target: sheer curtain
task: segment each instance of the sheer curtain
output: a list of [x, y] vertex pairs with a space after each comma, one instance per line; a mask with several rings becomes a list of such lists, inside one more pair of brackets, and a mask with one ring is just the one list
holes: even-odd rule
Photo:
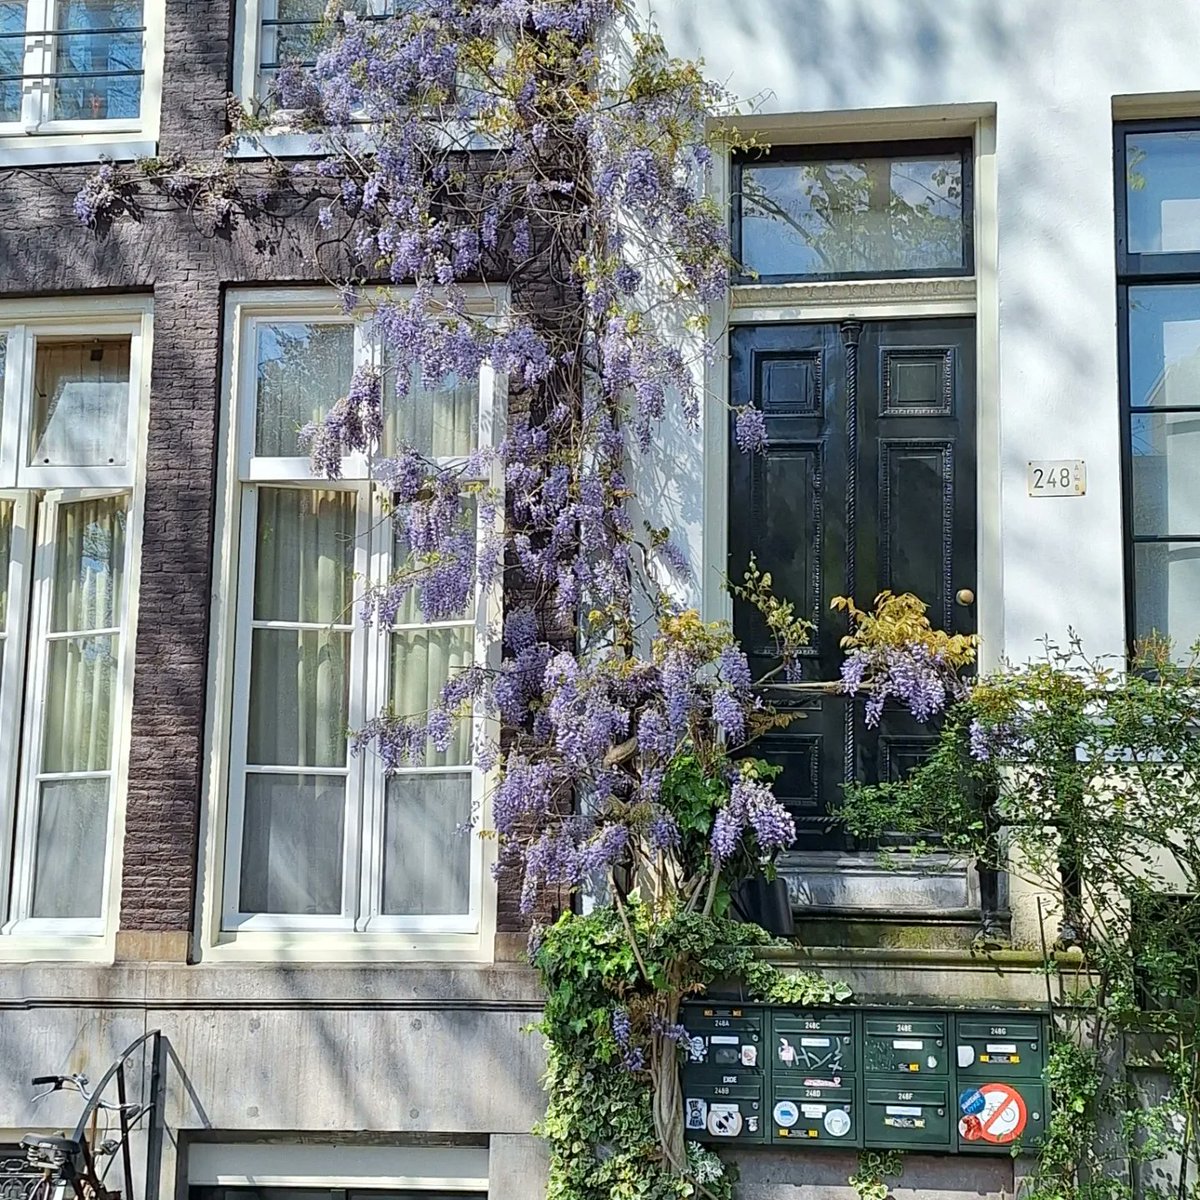
[[12, 501], [0, 499], [0, 687], [3, 683], [7, 642], [10, 563], [14, 505]]
[[252, 630], [240, 903], [242, 912], [333, 914], [342, 912], [342, 880], [349, 702], [349, 665], [354, 615], [352, 610], [357, 496], [348, 491], [263, 487], [257, 490], [257, 527]]
[[448, 376], [436, 390], [429, 390], [422, 385], [419, 372], [415, 372], [407, 395], [397, 396], [393, 373], [386, 374], [384, 405], [385, 411], [384, 453], [393, 455], [400, 445], [409, 445], [431, 458], [463, 456], [470, 453], [478, 446], [478, 427], [479, 387], [478, 378], [463, 380], [455, 375]]
[[35, 423], [30, 465], [77, 466], [123, 465], [126, 461], [126, 436], [130, 399], [130, 339], [126, 337], [63, 342], [38, 340], [35, 361]]
[[[423, 765], [436, 769], [407, 771], [391, 776], [386, 783], [383, 859], [383, 913], [390, 915], [459, 915], [469, 912], [473, 833], [462, 829], [471, 818], [471, 719], [468, 713], [457, 724], [448, 750], [439, 752], [429, 743]], [[389, 704], [396, 714], [411, 716], [424, 713], [435, 703], [446, 680], [472, 664], [475, 637], [473, 604], [468, 604], [461, 621], [434, 628], [425, 627], [414, 590], [401, 606], [391, 638], [389, 673]], [[397, 397], [391, 375], [385, 394], [385, 453], [407, 444], [433, 459], [468, 455], [478, 444], [479, 379], [463, 380], [451, 374], [437, 389], [429, 390], [415, 374], [409, 394]], [[399, 568], [408, 559], [408, 548], [402, 536], [395, 537], [393, 558]]]
[[354, 328], [348, 323], [274, 322], [257, 326], [257, 386], [255, 454], [263, 457], [305, 457], [308, 452], [299, 445], [298, 434], [302, 426], [320, 419], [349, 389], [354, 367]]
[[56, 517], [50, 630], [47, 639], [44, 720], [38, 804], [32, 916], [37, 917], [99, 917], [112, 780], [113, 712], [117, 686], [123, 607], [128, 496], [58, 504]]
[[[439, 769], [407, 771], [391, 776], [386, 783], [383, 860], [383, 913], [390, 915], [455, 915], [469, 913], [472, 833], [463, 829], [471, 815], [471, 772], [443, 769], [470, 766], [472, 723], [469, 713], [458, 721], [447, 750], [439, 751], [429, 742], [423, 765]], [[446, 681], [473, 663], [475, 630], [468, 610], [463, 623], [432, 628], [422, 627], [415, 599], [410, 594], [391, 638], [389, 703], [392, 712], [409, 717], [427, 712], [436, 701]]]

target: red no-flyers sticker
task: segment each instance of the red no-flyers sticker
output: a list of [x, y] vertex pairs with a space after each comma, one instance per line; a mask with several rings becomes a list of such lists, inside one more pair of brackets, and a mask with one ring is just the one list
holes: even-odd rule
[[1017, 1091], [1008, 1085], [999, 1083], [987, 1083], [977, 1089], [984, 1100], [984, 1108], [976, 1115], [969, 1115], [959, 1120], [959, 1131], [964, 1140], [971, 1141], [981, 1140], [993, 1144], [1007, 1144], [1016, 1140], [1025, 1129], [1028, 1117], [1025, 1101]]

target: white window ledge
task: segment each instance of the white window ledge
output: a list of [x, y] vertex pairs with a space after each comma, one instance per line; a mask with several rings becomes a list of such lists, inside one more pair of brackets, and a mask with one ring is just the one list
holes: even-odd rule
[[[226, 157], [235, 159], [286, 158], [319, 158], [344, 146], [368, 154], [373, 148], [373, 140], [366, 130], [338, 135], [332, 144], [323, 144], [324, 135], [310, 131], [306, 132], [284, 129], [276, 129], [234, 137], [226, 151]], [[502, 148], [502, 143], [496, 139], [461, 125], [443, 130], [443, 143], [446, 147], [466, 151], [497, 150]]]
[[155, 155], [157, 151], [157, 142], [138, 136], [126, 138], [111, 135], [107, 137], [31, 135], [23, 138], [8, 137], [0, 138], [0, 167], [17, 167], [67, 165], [99, 162], [103, 158], [119, 161], [130, 161]]
[[28, 935], [10, 934], [0, 937], [0, 963], [73, 962], [111, 964], [114, 959], [114, 946], [112, 937], [77, 935]]

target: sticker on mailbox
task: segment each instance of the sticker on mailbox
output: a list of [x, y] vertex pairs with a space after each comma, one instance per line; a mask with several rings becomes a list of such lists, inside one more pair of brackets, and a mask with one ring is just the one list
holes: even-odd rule
[[833, 1137], [843, 1137], [850, 1131], [852, 1124], [850, 1114], [843, 1109], [832, 1109], [824, 1115], [823, 1123], [826, 1130]]
[[784, 1128], [790, 1128], [796, 1124], [800, 1115], [797, 1105], [789, 1100], [783, 1100], [776, 1104], [773, 1111], [774, 1118], [777, 1124]]
[[707, 1124], [708, 1132], [715, 1137], [724, 1137], [729, 1138], [736, 1137], [741, 1133], [743, 1126], [743, 1119], [737, 1104], [711, 1104], [708, 1111]]
[[1025, 1101], [1019, 1093], [1010, 1086], [999, 1083], [986, 1083], [976, 1091], [964, 1092], [959, 1099], [960, 1109], [966, 1114], [959, 1121], [959, 1134], [965, 1141], [982, 1141], [1001, 1146], [1015, 1141], [1025, 1129], [1028, 1117]]

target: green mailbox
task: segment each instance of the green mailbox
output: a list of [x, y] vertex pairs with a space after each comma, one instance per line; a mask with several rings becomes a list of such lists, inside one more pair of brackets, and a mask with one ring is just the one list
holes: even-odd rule
[[1047, 1115], [1046, 1090], [1039, 1081], [992, 1080], [964, 1083], [957, 1097], [956, 1110], [957, 1125], [956, 1142], [958, 1151], [969, 1153], [1009, 1153], [1013, 1145], [1019, 1141], [1024, 1148], [1037, 1144], [1045, 1130]]
[[703, 1004], [684, 1006], [682, 1021], [688, 1033], [687, 1060], [689, 1064], [762, 1070], [765, 1013], [763, 1009], [739, 1005]]
[[786, 1074], [822, 1074], [826, 1076], [854, 1072], [857, 1064], [856, 1043], [857, 1013], [844, 1010], [839, 1012], [792, 1010], [776, 1010], [772, 1012], [770, 1044], [771, 1069], [777, 1079]]
[[950, 1085], [948, 1081], [931, 1079], [910, 1083], [900, 1082], [893, 1078], [872, 1078], [864, 1081], [864, 1143], [866, 1147], [903, 1149], [913, 1147], [950, 1149], [954, 1124], [950, 1101]]
[[948, 1053], [948, 1013], [868, 1012], [864, 1016], [864, 1072], [878, 1075], [947, 1076], [950, 1059]]
[[766, 1141], [763, 1106], [765, 1081], [763, 1075], [756, 1071], [730, 1067], [689, 1067], [683, 1073], [684, 1110], [686, 1135], [693, 1140], [725, 1142], [760, 1143]]
[[1003, 1014], [992, 1016], [976, 1013], [956, 1015], [954, 1043], [956, 1072], [959, 1080], [988, 1079], [1041, 1079], [1046, 1061], [1048, 1034], [1043, 1018], [1036, 1014], [1021, 1015]]
[[776, 1072], [773, 1085], [770, 1119], [770, 1138], [773, 1143], [824, 1144], [858, 1148], [862, 1146], [862, 1127], [854, 1080], [836, 1076], [822, 1078], [798, 1073], [782, 1076]]

